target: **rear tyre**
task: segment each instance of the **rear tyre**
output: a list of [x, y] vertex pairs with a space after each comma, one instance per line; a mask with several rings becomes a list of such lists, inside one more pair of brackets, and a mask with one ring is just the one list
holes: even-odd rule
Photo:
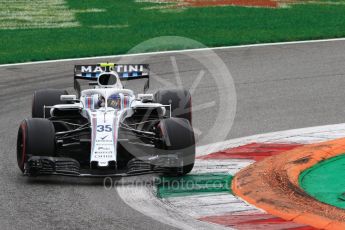
[[161, 104], [166, 105], [172, 104], [171, 105], [171, 111], [172, 117], [175, 117], [187, 119], [192, 125], [192, 107], [191, 96], [188, 90], [182, 89], [170, 89], [168, 90], [161, 90], [157, 91], [154, 95], [154, 101]]
[[65, 90], [53, 89], [42, 89], [44, 90], [39, 90], [34, 92], [32, 104], [32, 117], [35, 118], [49, 118], [50, 116], [49, 109], [46, 109], [44, 113], [44, 106], [53, 106], [57, 104], [61, 104], [60, 96], [68, 94], [69, 93]]
[[178, 176], [184, 175], [190, 172], [193, 168], [195, 160], [195, 142], [194, 133], [192, 127], [190, 123], [187, 119], [179, 118], [169, 118], [161, 120], [158, 126], [159, 128], [160, 136], [163, 140], [161, 148], [164, 149], [162, 154], [178, 154], [179, 157], [183, 159], [183, 165], [170, 168], [171, 169], [169, 175], [173, 175]]
[[33, 118], [24, 120], [20, 125], [18, 132], [17, 143], [17, 160], [19, 168], [24, 173], [24, 167], [29, 157], [34, 156], [55, 156], [55, 130], [52, 122], [46, 119], [37, 118]]

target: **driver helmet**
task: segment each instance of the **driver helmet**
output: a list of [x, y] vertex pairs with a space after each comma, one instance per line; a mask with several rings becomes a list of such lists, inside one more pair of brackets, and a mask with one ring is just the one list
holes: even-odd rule
[[99, 95], [98, 100], [98, 108], [105, 107], [105, 100], [103, 96], [101, 95]]
[[112, 94], [114, 95], [110, 95], [107, 100], [107, 103], [108, 107], [111, 107], [115, 109], [121, 109], [121, 95], [119, 94]]

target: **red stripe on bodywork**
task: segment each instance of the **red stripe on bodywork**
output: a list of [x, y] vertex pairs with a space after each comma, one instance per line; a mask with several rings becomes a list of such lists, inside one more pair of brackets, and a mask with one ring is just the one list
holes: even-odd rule
[[124, 96], [124, 108], [127, 108], [127, 101], [128, 97], [126, 96]]
[[293, 144], [259, 143], [252, 143], [249, 144], [213, 153], [203, 156], [197, 158], [200, 159], [249, 159], [253, 160], [258, 161], [270, 156], [277, 155], [289, 150], [302, 146], [302, 144]]
[[88, 97], [88, 101], [87, 99], [88, 103], [88, 107], [86, 108], [91, 108], [91, 97]]

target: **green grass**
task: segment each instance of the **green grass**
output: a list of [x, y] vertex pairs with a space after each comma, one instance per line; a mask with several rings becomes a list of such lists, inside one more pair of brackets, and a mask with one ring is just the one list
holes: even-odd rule
[[[68, 28], [16, 29], [9, 30], [0, 28], [0, 63], [7, 63], [90, 56], [121, 54], [125, 53], [134, 46], [148, 39], [160, 36], [182, 36], [196, 40], [208, 46], [220, 46], [285, 41], [328, 38], [345, 37], [345, 5], [295, 5], [288, 8], [274, 9], [235, 7], [190, 8], [185, 10], [144, 10], [143, 8], [154, 4], [142, 3], [136, 3], [132, 0], [100, 0], [96, 1], [88, 0], [67, 0], [67, 7], [75, 14], [75, 21], [81, 26]], [[175, 47], [161, 45], [152, 52], [158, 49], [164, 50], [190, 48], [188, 44]], [[101, 9], [105, 12], [95, 12], [85, 13], [89, 9]]]
[[337, 156], [321, 162], [306, 170], [300, 175], [299, 180], [299, 184], [305, 191], [307, 193], [316, 199], [324, 203], [340, 208], [345, 209], [345, 183], [344, 179], [345, 173], [344, 167], [345, 163], [345, 155], [343, 154], [338, 156]]
[[201, 194], [218, 193], [232, 193], [231, 188], [231, 184], [233, 176], [228, 174], [210, 173], [204, 174], [189, 174], [182, 177], [161, 177], [157, 184], [157, 196], [160, 198], [177, 197], [195, 195]]

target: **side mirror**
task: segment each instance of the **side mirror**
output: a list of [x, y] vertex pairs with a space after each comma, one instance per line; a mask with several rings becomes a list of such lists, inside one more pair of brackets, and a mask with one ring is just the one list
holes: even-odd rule
[[142, 103], [153, 102], [154, 96], [153, 98], [153, 94], [138, 94], [138, 99], [142, 101]]
[[76, 95], [61, 95], [60, 98], [61, 101], [69, 102], [73, 102], [78, 101]]

